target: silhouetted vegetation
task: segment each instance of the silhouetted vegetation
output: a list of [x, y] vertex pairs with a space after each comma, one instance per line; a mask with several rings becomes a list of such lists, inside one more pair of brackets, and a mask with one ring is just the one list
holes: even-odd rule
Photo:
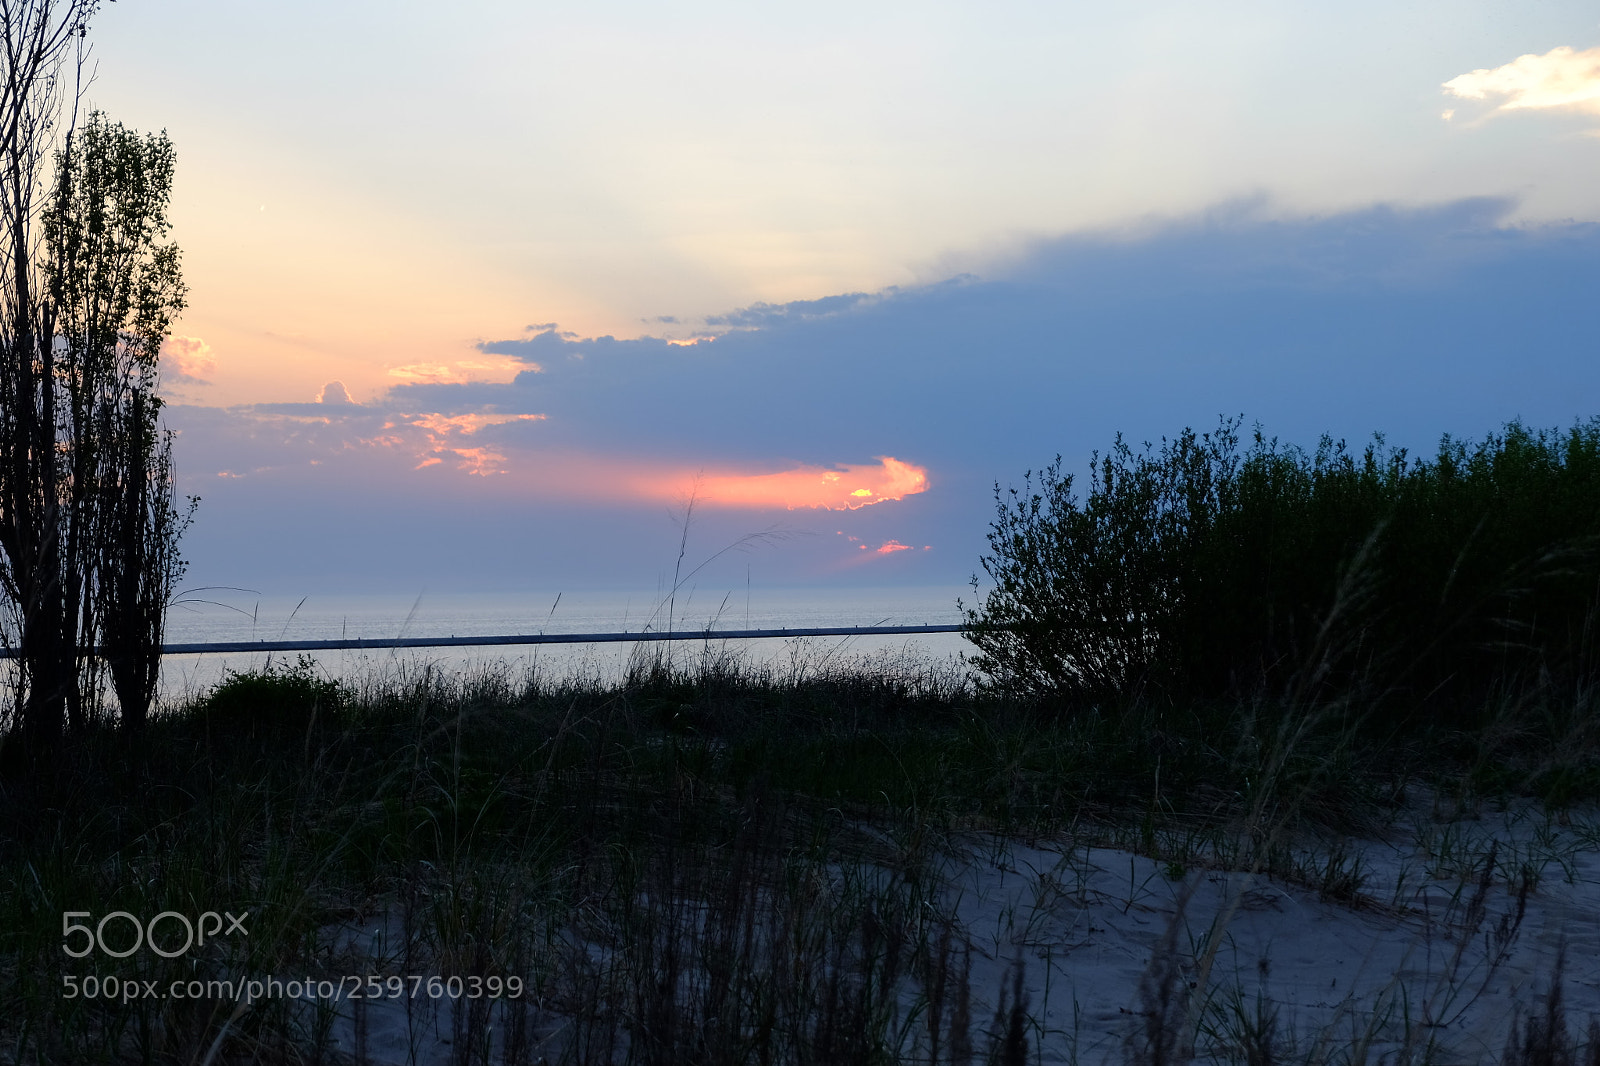
[[[369, 1026], [400, 1027], [414, 1056], [431, 1033], [449, 1032], [452, 1063], [1017, 1063], [1042, 1061], [1044, 1035], [1021, 955], [985, 988], [973, 978], [974, 940], [956, 918], [946, 874], [980, 841], [1052, 838], [1143, 855], [1186, 886], [1221, 870], [1302, 886], [1321, 900], [1368, 906], [1360, 855], [1345, 840], [1390, 824], [1415, 782], [1456, 811], [1526, 794], [1557, 810], [1600, 797], [1600, 743], [1586, 657], [1596, 423], [1546, 435], [1518, 428], [1418, 464], [1377, 444], [1358, 457], [1330, 441], [1309, 455], [1258, 437], [1245, 451], [1232, 424], [1137, 453], [1118, 444], [1080, 505], [1057, 465], [1039, 491], [1006, 496], [991, 541], [996, 590], [974, 620], [987, 680], [912, 656], [855, 661], [797, 643], [788, 661], [756, 667], [708, 641], [697, 653], [643, 645], [620, 682], [484, 671], [445, 679], [429, 668], [365, 682], [325, 677], [311, 660], [262, 665], [152, 719], [136, 743], [95, 719], [63, 740], [51, 774], [21, 778], [0, 791], [0, 962], [0, 1060], [32, 1063], [366, 1061]], [[1386, 1007], [1349, 1032], [1295, 1033], [1292, 1018], [1212, 974], [1226, 937], [1189, 944], [1170, 926], [1129, 1009], [1127, 1062], [1250, 1061], [1356, 1061], [1380, 1038], [1404, 1061], [1426, 1061], [1442, 1046], [1435, 1008], [1467, 989], [1466, 946], [1485, 942], [1490, 975], [1515, 937], [1541, 865], [1468, 851], [1458, 842], [1439, 846], [1461, 870], [1452, 964], [1416, 1016]], [[214, 939], [173, 959], [148, 951], [117, 960], [119, 978], [154, 983], [291, 973], [328, 980], [353, 973], [521, 977], [527, 996], [376, 1003], [318, 999], [62, 998], [61, 983], [84, 969], [63, 953], [63, 914], [181, 915], [233, 906], [254, 914], [248, 937]], [[1508, 1061], [1588, 1061], [1597, 1046], [1569, 1026], [1557, 960], [1542, 1008], [1505, 1025]], [[1495, 924], [1486, 901], [1499, 884], [1515, 885], [1515, 912]], [[1374, 727], [1377, 706], [1419, 709]]]
[[1256, 434], [1243, 448], [1236, 419], [1207, 434], [1188, 431], [1137, 452], [1119, 437], [1107, 454], [1094, 456], [1088, 493], [1080, 498], [1059, 458], [1020, 488], [1001, 493], [983, 565], [993, 587], [968, 613], [979, 668], [1002, 690], [1053, 695], [1074, 708], [1144, 697], [1173, 701], [1326, 696], [1384, 706], [1414, 722], [1478, 719], [1486, 708], [1539, 691], [1580, 692], [1594, 678], [1600, 579], [1600, 419], [1559, 431], [1533, 431], [1516, 422], [1480, 441], [1443, 440], [1433, 458], [1416, 458], [1377, 439], [1358, 454], [1325, 436], [1311, 452]]
[[[0, 1023], [0, 1062], [191, 1062], [217, 1047], [217, 1061], [349, 1061], [352, 1005], [337, 1033], [330, 1004], [267, 999], [233, 1015], [215, 1002], [62, 1000], [61, 977], [83, 970], [62, 954], [62, 912], [251, 910], [250, 933], [167, 961], [144, 951], [115, 972], [149, 982], [292, 972], [316, 977], [354, 972], [523, 975], [530, 994], [516, 1003], [457, 1000], [403, 1007], [414, 1039], [443, 1027], [460, 1062], [1036, 1062], [1037, 1042], [1019, 969], [1000, 987], [972, 987], [971, 946], [949, 922], [938, 872], [954, 842], [979, 834], [1031, 838], [1054, 833], [1157, 857], [1179, 878], [1186, 867], [1258, 870], [1340, 901], [1360, 899], [1360, 873], [1340, 851], [1312, 859], [1288, 845], [1292, 830], [1353, 831], [1382, 821], [1401, 782], [1421, 776], [1463, 805], [1491, 790], [1537, 791], [1549, 766], [1568, 764], [1580, 799], [1598, 756], [1523, 707], [1503, 710], [1527, 760], [1505, 759], [1485, 736], [1399, 748], [1365, 743], [1332, 704], [1124, 701], [1094, 714], [1060, 716], [1055, 698], [977, 690], [958, 673], [913, 659], [861, 662], [799, 656], [787, 667], [752, 667], [708, 645], [694, 658], [642, 655], [624, 681], [516, 679], [501, 671], [446, 679], [429, 670], [364, 684], [326, 679], [307, 660], [231, 676], [211, 692], [150, 722], [136, 773], [120, 736], [93, 727], [65, 742], [54, 774], [14, 784], [0, 802], [0, 999], [15, 1007]], [[1154, 1047], [1180, 1047], [1191, 1036], [1152, 1028]], [[1151, 1024], [1181, 1025], [1177, 1006]]]
[[76, 72], [81, 88], [92, 0], [29, 0], [0, 6], [5, 45], [0, 59], [0, 397], [0, 637], [18, 652], [20, 669], [1, 751], [10, 768], [47, 756], [65, 729], [82, 732], [101, 711], [107, 671], [126, 725], [139, 728], [155, 695], [165, 610], [183, 566], [175, 547], [189, 516], [174, 505], [170, 436], [161, 430], [157, 375], [158, 351], [185, 299], [177, 247], [166, 241], [174, 152], [165, 136], [141, 136], [94, 113], [80, 123], [77, 98], [64, 91]]

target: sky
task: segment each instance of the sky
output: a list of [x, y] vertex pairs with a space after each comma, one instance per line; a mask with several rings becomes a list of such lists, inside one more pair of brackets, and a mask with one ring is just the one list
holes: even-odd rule
[[172, 215], [191, 296], [163, 358], [182, 491], [202, 498], [185, 543], [190, 583], [305, 592], [655, 587], [684, 558], [730, 586], [961, 585], [979, 566], [995, 491], [1061, 455], [1075, 469], [1120, 433], [1140, 442], [1237, 415], [1290, 442], [1373, 434], [1426, 452], [1443, 433], [1478, 437], [1515, 418], [1553, 426], [1600, 414], [1595, 312], [1600, 249], [1600, 9], [1584, 3], [844, 4], [400, 2], [121, 0], [97, 14], [89, 104], [138, 129], [166, 130], [179, 152]]

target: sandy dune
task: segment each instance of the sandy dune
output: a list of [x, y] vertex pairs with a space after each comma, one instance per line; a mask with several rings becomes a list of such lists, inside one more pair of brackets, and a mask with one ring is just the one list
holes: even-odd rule
[[[1351, 843], [1347, 854], [1365, 875], [1354, 899], [1338, 900], [1258, 874], [1187, 871], [1121, 850], [991, 842], [971, 847], [967, 861], [951, 870], [953, 909], [975, 948], [974, 986], [991, 1004], [1009, 966], [1020, 957], [1043, 1062], [1115, 1061], [1143, 1040], [1151, 1012], [1192, 1020], [1201, 1056], [1238, 1054], [1246, 1033], [1264, 1015], [1276, 1015], [1276, 1045], [1298, 1059], [1321, 1047], [1334, 1058], [1363, 1041], [1376, 1053], [1429, 1045], [1434, 1061], [1499, 1061], [1514, 1014], [1545, 994], [1564, 944], [1566, 1005], [1576, 1031], [1600, 1012], [1600, 841], [1593, 823], [1579, 818], [1560, 825], [1532, 808], [1436, 824], [1421, 811], [1396, 827], [1388, 840]], [[1165, 945], [1175, 948], [1177, 996], [1164, 1008], [1140, 988], [1158, 985]], [[1201, 968], [1215, 943], [1209, 981], [1198, 991]]]
[[[1268, 1030], [1278, 1061], [1344, 1062], [1367, 1061], [1500, 1062], [1515, 1015], [1543, 1001], [1563, 950], [1565, 1003], [1574, 1034], [1600, 1013], [1600, 822], [1591, 814], [1554, 818], [1529, 805], [1440, 819], [1430, 801], [1403, 813], [1381, 840], [1300, 841], [1296, 855], [1303, 874], [1292, 879], [1181, 866], [1110, 847], [1088, 847], [1059, 840], [1017, 841], [977, 833], [955, 843], [943, 862], [945, 913], [956, 942], [970, 944], [974, 1028], [980, 1049], [1020, 959], [1029, 1017], [1029, 1062], [1074, 1063], [1141, 1061], [1155, 1033], [1192, 1034], [1197, 1059], [1245, 1062]], [[398, 1004], [379, 1004], [366, 1019], [369, 1062], [451, 1062], [450, 1023], [444, 1013], [409, 1019]], [[904, 989], [905, 1014], [927, 1007], [923, 990], [908, 981]], [[351, 1035], [346, 1017], [336, 1040], [348, 1049]]]

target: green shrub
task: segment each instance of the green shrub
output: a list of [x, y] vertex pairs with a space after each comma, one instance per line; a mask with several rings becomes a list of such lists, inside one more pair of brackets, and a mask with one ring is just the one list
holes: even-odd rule
[[1412, 702], [1477, 696], [1510, 679], [1588, 674], [1600, 577], [1600, 418], [1560, 431], [1531, 431], [1516, 421], [1479, 442], [1443, 440], [1432, 460], [1416, 460], [1377, 437], [1358, 455], [1325, 435], [1313, 452], [1255, 434], [1243, 449], [1236, 418], [1203, 435], [1190, 430], [1136, 453], [1119, 435], [1108, 454], [1093, 456], [1088, 495], [1080, 500], [1059, 459], [1016, 489], [996, 490], [997, 512], [982, 565], [993, 587], [966, 614], [978, 666], [996, 687], [1097, 702], [1154, 689], [1175, 696], [1204, 697], [1335, 688], [1342, 694], [1403, 694]]
[[264, 730], [287, 729], [305, 731], [314, 716], [330, 721], [336, 719], [348, 701], [348, 694], [340, 682], [319, 676], [312, 657], [302, 654], [294, 665], [269, 662], [261, 668], [227, 675], [196, 709], [212, 723]]

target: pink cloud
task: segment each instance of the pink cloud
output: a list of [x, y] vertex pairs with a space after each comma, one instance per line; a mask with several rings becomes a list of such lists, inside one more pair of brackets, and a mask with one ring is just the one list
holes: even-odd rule
[[536, 363], [493, 355], [444, 363], [418, 363], [388, 368], [387, 375], [404, 384], [423, 384], [510, 383], [522, 372], [540, 373], [543, 369]]
[[335, 380], [327, 383], [323, 388], [317, 402], [332, 405], [351, 405], [356, 403], [350, 396], [342, 381]]
[[170, 382], [201, 385], [210, 384], [209, 377], [216, 369], [215, 355], [207, 342], [197, 337], [171, 335], [162, 343], [160, 354], [160, 367], [163, 378]]
[[759, 508], [851, 510], [924, 492], [929, 485], [926, 468], [888, 456], [880, 456], [875, 464], [845, 464], [835, 467], [805, 466], [774, 473], [723, 472], [692, 477], [683, 473], [634, 475], [629, 480], [638, 496], [673, 498], [685, 495], [685, 489], [692, 485], [696, 499], [712, 505]]

